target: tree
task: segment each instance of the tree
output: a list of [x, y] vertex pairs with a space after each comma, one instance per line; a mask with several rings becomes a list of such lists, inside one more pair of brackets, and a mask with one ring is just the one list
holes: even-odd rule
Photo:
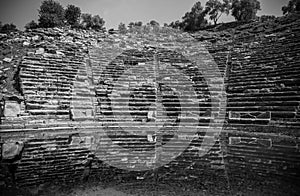
[[183, 20], [182, 24], [183, 30], [188, 31], [192, 31], [199, 30], [199, 29], [207, 24], [207, 20], [205, 19], [206, 13], [207, 15], [207, 10], [204, 10], [201, 4], [201, 2], [196, 2], [192, 8], [190, 12], [188, 12], [183, 16]]
[[223, 0], [223, 2], [222, 2], [218, 0], [209, 0], [206, 4], [206, 10], [208, 13], [210, 20], [212, 20], [216, 26], [217, 22], [222, 15], [224, 13], [229, 14], [231, 5], [230, 4], [230, 0]]
[[151, 26], [159, 26], [160, 25], [157, 21], [153, 20], [151, 20], [150, 23]]
[[31, 29], [35, 29], [39, 27], [37, 23], [33, 20], [32, 21], [26, 24], [25, 27], [26, 30]]
[[87, 29], [91, 28], [93, 24], [92, 21], [92, 16], [91, 14], [83, 13], [81, 16], [81, 24], [83, 28]]
[[260, 10], [260, 2], [257, 0], [233, 0], [232, 7], [232, 16], [234, 16], [237, 21], [249, 21], [255, 18], [258, 10]]
[[182, 23], [178, 20], [174, 22], [171, 22], [169, 26], [175, 29], [181, 29], [182, 25]]
[[284, 15], [290, 13], [299, 12], [300, 10], [300, 0], [290, 0], [287, 6], [283, 6], [282, 9]]
[[122, 34], [126, 34], [127, 30], [127, 29], [124, 23], [120, 23], [118, 27], [119, 32]]
[[92, 29], [97, 30], [102, 30], [105, 23], [105, 21], [98, 15], [96, 15], [92, 17]]
[[1, 33], [8, 33], [17, 31], [17, 29], [15, 25], [11, 23], [9, 24], [4, 24], [1, 28], [0, 34]]
[[65, 11], [65, 18], [67, 22], [67, 24], [72, 25], [77, 25], [81, 15], [81, 10], [80, 8], [73, 5], [68, 5], [66, 10]]
[[42, 27], [48, 28], [49, 26], [50, 28], [53, 27], [60, 26], [64, 24], [64, 9], [61, 5], [61, 4], [55, 1], [51, 0], [45, 0], [42, 3], [41, 7], [40, 5], [39, 16], [39, 26]]

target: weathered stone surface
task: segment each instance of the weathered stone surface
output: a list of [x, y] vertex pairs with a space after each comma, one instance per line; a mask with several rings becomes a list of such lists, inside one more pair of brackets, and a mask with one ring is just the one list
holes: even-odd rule
[[36, 50], [35, 54], [40, 55], [40, 54], [44, 54], [45, 51], [44, 48], [38, 48], [40, 49]]
[[93, 110], [77, 109], [73, 109], [71, 110], [72, 116], [73, 119], [84, 118], [88, 118], [93, 116]]
[[13, 159], [20, 155], [24, 147], [24, 144], [21, 142], [16, 142], [12, 143], [4, 143], [2, 146], [2, 159], [7, 160]]
[[12, 61], [12, 58], [4, 58], [3, 61], [9, 63]]
[[4, 107], [4, 116], [7, 117], [17, 117], [19, 115], [21, 110], [20, 105], [18, 102], [14, 101], [6, 101]]

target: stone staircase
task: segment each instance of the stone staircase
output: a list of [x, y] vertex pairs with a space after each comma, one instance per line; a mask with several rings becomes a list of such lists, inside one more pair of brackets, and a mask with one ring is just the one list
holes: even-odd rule
[[300, 71], [299, 64], [300, 60], [299, 56], [300, 52], [299, 41], [300, 41], [299, 30], [295, 29], [290, 33], [286, 33], [280, 36], [270, 35], [263, 38], [259, 37], [245, 42], [235, 44], [232, 54], [232, 63], [230, 69], [230, 74], [228, 80], [228, 100], [229, 122], [236, 124], [267, 124], [279, 126], [299, 126], [299, 118], [296, 113], [299, 109], [299, 103], [300, 99], [299, 92], [299, 77]]
[[[114, 180], [132, 178], [136, 180], [152, 179], [154, 173], [159, 179], [200, 181], [210, 184], [223, 186], [227, 189], [248, 186], [246, 179], [268, 181], [272, 179], [299, 180], [299, 76], [299, 26], [296, 22], [283, 31], [276, 30], [260, 35], [238, 33], [239, 29], [224, 41], [220, 38], [216, 41], [198, 42], [185, 35], [159, 35], [155, 34], [130, 36], [94, 34], [49, 30], [43, 33], [39, 30], [30, 33], [34, 35], [45, 36], [46, 43], [36, 43], [41, 49], [28, 53], [21, 59], [19, 76], [22, 98], [17, 101], [5, 100], [4, 111], [7, 115], [1, 118], [0, 133], [2, 140], [13, 144], [17, 141], [25, 142], [24, 149], [15, 174], [17, 184], [24, 187], [57, 179], [71, 183], [80, 180], [87, 169], [86, 163], [93, 157], [90, 175], [109, 176]], [[253, 25], [240, 26], [240, 30], [250, 32]]]

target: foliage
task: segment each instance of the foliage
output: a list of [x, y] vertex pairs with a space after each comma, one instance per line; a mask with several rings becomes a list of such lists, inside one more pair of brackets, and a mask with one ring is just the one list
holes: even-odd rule
[[1, 23], [1, 25], [0, 28], [1, 26], [0, 33], [8, 33], [17, 31], [17, 29], [15, 25], [11, 23], [9, 24], [4, 24], [3, 27]]
[[103, 25], [104, 27], [105, 21], [98, 15], [94, 15], [91, 20], [92, 21], [92, 25], [91, 28], [95, 30], [103, 30]]
[[229, 14], [231, 6], [230, 0], [223, 0], [222, 2], [218, 0], [209, 0], [206, 4], [206, 8], [205, 8], [208, 13], [210, 20], [212, 20], [216, 26], [217, 22], [222, 15], [224, 13]]
[[135, 23], [135, 26], [141, 27], [143, 24], [141, 21], [139, 21]]
[[130, 29], [134, 26], [134, 22], [130, 22], [128, 25], [129, 30]]
[[128, 25], [129, 30], [130, 29], [134, 27], [142, 27], [143, 25], [144, 24], [140, 21], [138, 22], [130, 22]]
[[[63, 26], [66, 24], [70, 25], [74, 28], [79, 28], [99, 30], [103, 30], [104, 28], [105, 21], [99, 15], [91, 16], [93, 15], [87, 13], [81, 14], [81, 10], [80, 8], [75, 6], [76, 5], [68, 5], [66, 9], [66, 10], [57, 2], [53, 0], [43, 0], [41, 7], [40, 5], [39, 16], [39, 27], [46, 27], [46, 28], [50, 27], [50, 28], [58, 26]], [[27, 24], [25, 28], [34, 28], [35, 24], [33, 23], [31, 24]]]
[[86, 29], [87, 29], [91, 28], [93, 24], [92, 21], [92, 15], [87, 13], [83, 13], [81, 16], [81, 26]]
[[32, 21], [26, 24], [25, 27], [26, 30], [31, 29], [35, 29], [39, 27], [39, 26], [33, 19]]
[[263, 15], [259, 18], [261, 22], [271, 21], [276, 19], [277, 18], [273, 15]]
[[120, 23], [118, 27], [119, 33], [124, 34], [126, 34], [127, 30], [127, 29], [124, 23]]
[[78, 24], [78, 22], [80, 18], [81, 14], [81, 10], [80, 8], [73, 5], [68, 5], [66, 10], [65, 11], [65, 17], [67, 24], [72, 25], [72, 26]]
[[81, 15], [82, 20], [81, 22], [81, 26], [86, 29], [102, 30], [104, 29], [103, 25], [104, 27], [105, 22], [99, 15], [95, 15], [93, 16], [90, 14], [85, 13]]
[[[133, 22], [129, 23], [129, 27], [126, 32], [133, 33], [133, 34], [142, 35], [144, 36], [150, 34], [160, 34], [160, 33], [164, 34], [168, 34], [168, 35], [172, 33], [177, 32], [178, 34], [178, 31], [174, 30], [175, 29], [169, 27], [169, 25], [165, 23], [165, 26], [163, 27], [159, 26], [157, 23], [151, 25], [150, 23], [151, 21], [145, 25], [138, 26], [142, 23], [137, 23]], [[120, 29], [120, 25], [124, 23], [120, 23], [119, 27], [119, 31], [121, 34]], [[113, 33], [112, 31], [111, 33]]]
[[64, 23], [64, 9], [61, 5], [61, 4], [55, 1], [51, 0], [44, 0], [42, 3], [41, 7], [40, 5], [39, 16], [39, 26], [47, 28], [50, 27], [62, 26]]
[[256, 16], [257, 11], [260, 10], [260, 2], [257, 0], [233, 0], [232, 7], [232, 16], [234, 16], [237, 21], [249, 21], [255, 18]]
[[284, 15], [290, 13], [299, 12], [300, 10], [300, 0], [291, 0], [289, 1], [287, 6], [283, 6], [282, 9]]
[[202, 27], [206, 26], [207, 25], [207, 21], [205, 18], [207, 11], [202, 8], [201, 2], [196, 2], [189, 13], [188, 11], [183, 18], [182, 25], [183, 30], [188, 31], [194, 31], [198, 30]]
[[153, 26], [159, 26], [160, 25], [157, 21], [153, 20], [151, 20], [149, 24]]
[[171, 22], [169, 25], [169, 26], [175, 29], [181, 29], [182, 23], [178, 20], [174, 22]]

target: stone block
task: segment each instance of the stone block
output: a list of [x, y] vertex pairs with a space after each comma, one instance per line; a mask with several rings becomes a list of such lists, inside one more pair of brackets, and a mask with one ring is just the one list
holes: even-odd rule
[[240, 119], [241, 116], [239, 115], [241, 114], [236, 112], [230, 111], [229, 112], [229, 119]]
[[23, 41], [23, 46], [29, 46], [31, 44], [29, 42], [25, 41], [24, 43]]
[[20, 113], [21, 109], [20, 108], [20, 104], [18, 102], [14, 101], [7, 101], [5, 102], [4, 111], [4, 116], [7, 117], [17, 117]]
[[73, 119], [80, 118], [88, 118], [93, 116], [93, 110], [89, 109], [88, 110], [82, 109], [73, 109], [71, 110]]
[[36, 54], [43, 54], [45, 52], [44, 48], [38, 48], [40, 49], [36, 50]]
[[229, 140], [229, 145], [236, 145], [241, 143], [241, 137], [230, 137]]
[[4, 58], [3, 61], [4, 62], [10, 63], [12, 60], [12, 58]]
[[14, 158], [20, 154], [24, 146], [25, 145], [21, 142], [17, 142], [13, 143], [4, 143], [2, 147], [2, 158], [5, 160], [9, 159], [13, 159]]
[[271, 148], [272, 146], [272, 140], [270, 139], [257, 139], [256, 142], [259, 146]]

